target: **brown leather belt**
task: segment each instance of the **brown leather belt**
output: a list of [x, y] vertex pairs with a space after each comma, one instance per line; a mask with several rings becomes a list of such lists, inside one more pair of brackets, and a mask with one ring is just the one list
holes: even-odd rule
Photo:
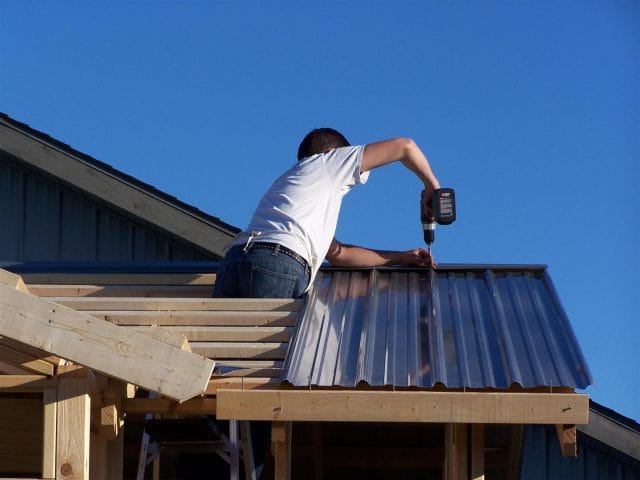
[[249, 249], [255, 248], [262, 249], [266, 249], [280, 252], [292, 258], [302, 264], [309, 273], [310, 269], [307, 261], [300, 255], [293, 251], [279, 244], [263, 242], [252, 242], [249, 247]]

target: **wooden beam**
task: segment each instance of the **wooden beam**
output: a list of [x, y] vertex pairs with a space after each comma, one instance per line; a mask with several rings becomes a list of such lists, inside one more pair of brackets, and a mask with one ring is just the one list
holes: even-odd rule
[[54, 365], [46, 361], [33, 357], [22, 352], [0, 344], [0, 359], [4, 362], [36, 374], [53, 375], [55, 369]]
[[277, 359], [282, 360], [286, 355], [288, 343], [272, 343], [250, 342], [192, 342], [191, 347], [195, 353], [211, 358], [222, 359], [230, 358], [233, 359]]
[[122, 406], [123, 399], [127, 398], [127, 384], [111, 378], [109, 378], [101, 395], [100, 405], [95, 406], [99, 408], [99, 431], [100, 435], [108, 440], [114, 440], [119, 436], [124, 425], [124, 414]]
[[8, 390], [26, 392], [48, 388], [56, 386], [56, 379], [41, 375], [0, 375], [0, 390]]
[[275, 311], [286, 312], [299, 311], [304, 300], [249, 298], [110, 298], [88, 297], [48, 297], [45, 299], [67, 306], [76, 310], [143, 311], [213, 311], [242, 312], [242, 316], [248, 311]]
[[56, 443], [56, 480], [89, 480], [89, 474], [90, 406], [89, 385], [87, 378], [79, 378], [76, 371], [71, 376], [61, 375], [58, 380], [57, 432]]
[[212, 378], [209, 382], [204, 394], [209, 395], [214, 395], [221, 390], [232, 390], [259, 389], [263, 390], [268, 389], [278, 389], [282, 387], [282, 383], [279, 379], [268, 377], [261, 378], [257, 377], [223, 377], [219, 378]]
[[28, 293], [29, 291], [24, 282], [22, 277], [9, 271], [4, 269], [0, 269], [0, 284]]
[[94, 278], [87, 279], [92, 281], [92, 285], [80, 284], [61, 285], [53, 284], [40, 284], [28, 283], [29, 293], [42, 297], [143, 297], [166, 298], [170, 297], [177, 298], [205, 298], [211, 296], [213, 284], [195, 285], [172, 285], [168, 279], [163, 277], [157, 281], [162, 280], [162, 284], [128, 285], [93, 284]]
[[214, 326], [241, 327], [291, 327], [296, 325], [298, 318], [298, 312], [276, 311], [225, 311], [203, 310], [155, 310], [151, 309], [147, 311], [139, 310], [91, 310], [77, 309], [102, 320], [108, 321], [117, 325], [128, 326], [144, 326], [148, 325], [163, 326], [181, 326], [194, 328]]
[[272, 452], [274, 456], [274, 480], [291, 480], [291, 454], [292, 432], [292, 426], [291, 422], [274, 421], [272, 424]]
[[138, 385], [171, 398], [182, 401], [204, 392], [215, 363], [209, 359], [184, 351], [143, 335], [116, 326], [68, 308], [10, 288], [0, 284], [0, 334], [34, 347], [50, 352], [118, 379]]
[[184, 351], [191, 352], [191, 348], [188, 339], [182, 334], [171, 329], [154, 326], [149, 326], [141, 330], [134, 330], [139, 333], [150, 337]]
[[194, 398], [181, 403], [163, 398], [134, 398], [124, 400], [123, 399], [122, 408], [125, 413], [136, 414], [171, 414], [194, 415], [216, 415], [216, 398]]
[[27, 355], [44, 361], [52, 365], [56, 368], [67, 363], [66, 360], [40, 349], [36, 348], [6, 337], [0, 336], [0, 345], [13, 349]]
[[230, 390], [222, 389], [217, 391], [218, 399], [218, 418], [225, 419], [286, 421], [335, 421], [469, 423], [523, 423], [532, 424], [585, 423], [588, 418], [588, 396], [579, 394], [484, 393], [459, 392], [399, 391], [292, 390]]
[[577, 442], [576, 425], [556, 424], [555, 427], [563, 457], [577, 457]]
[[147, 326], [129, 327], [140, 333], [144, 333], [149, 329], [154, 328], [169, 329], [176, 334], [180, 334], [187, 338], [190, 342], [289, 342], [292, 336], [294, 330], [294, 326], [187, 326], [178, 325], [167, 327], [151, 327]]
[[[107, 288], [129, 286], [145, 288], [147, 286], [204, 286], [212, 288], [215, 283], [216, 273], [164, 273], [160, 274], [148, 273], [87, 273], [77, 272], [73, 273], [65, 272], [57, 273], [53, 272], [35, 272], [31, 273], [25, 273], [21, 276], [30, 289], [32, 285], [36, 286], [36, 292], [47, 286], [66, 288], [66, 286], [84, 288], [94, 286]], [[78, 296], [75, 290], [70, 296]], [[48, 289], [41, 293], [47, 294]], [[145, 294], [140, 296], [149, 296]]]

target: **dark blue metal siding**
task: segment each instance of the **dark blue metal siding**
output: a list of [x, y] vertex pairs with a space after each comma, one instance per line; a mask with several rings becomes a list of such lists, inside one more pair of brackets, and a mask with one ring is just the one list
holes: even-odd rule
[[12, 158], [0, 152], [0, 260], [41, 261], [55, 260], [70, 261], [149, 261], [172, 260], [199, 260], [212, 259], [201, 254], [187, 244], [183, 243], [144, 223], [59, 183], [54, 179], [24, 167]]
[[535, 425], [525, 426], [525, 433], [523, 446], [520, 479], [527, 480], [640, 480], [640, 464], [629, 458], [579, 432], [578, 433], [578, 453], [577, 457], [566, 458], [562, 456], [554, 427]]
[[459, 268], [452, 270], [443, 269], [433, 273], [404, 269], [339, 271], [327, 270], [320, 273], [310, 295], [286, 362], [284, 378], [296, 386], [308, 385], [353, 387], [361, 381], [373, 386], [382, 385], [431, 387], [439, 383], [451, 388], [506, 388], [515, 383], [527, 388], [538, 386], [584, 388], [592, 382], [589, 371], [548, 275], [541, 268], [535, 271], [485, 268]]
[[2, 161], [0, 156], [0, 258], [22, 258], [22, 243], [21, 241], [23, 234], [22, 230], [23, 208], [22, 196], [24, 191], [24, 178], [23, 171], [15, 166], [11, 163]]

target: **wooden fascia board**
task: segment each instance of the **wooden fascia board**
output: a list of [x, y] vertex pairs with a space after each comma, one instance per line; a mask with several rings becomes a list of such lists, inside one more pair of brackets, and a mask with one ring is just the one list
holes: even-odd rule
[[457, 423], [518, 424], [583, 424], [588, 422], [589, 405], [588, 396], [583, 394], [509, 393], [407, 391], [390, 392], [386, 391], [304, 390], [217, 390], [217, 418], [224, 419], [277, 421], [333, 421]]
[[86, 191], [102, 200], [134, 215], [203, 249], [219, 256], [224, 256], [223, 249], [236, 233], [224, 229], [177, 206], [154, 194], [128, 182], [59, 148], [20, 130], [0, 119], [0, 148], [20, 160], [38, 169]]
[[0, 284], [0, 335], [54, 354], [107, 375], [142, 387], [181, 402], [200, 394], [206, 389], [214, 364], [212, 360], [180, 349], [150, 337], [109, 323], [91, 316]]

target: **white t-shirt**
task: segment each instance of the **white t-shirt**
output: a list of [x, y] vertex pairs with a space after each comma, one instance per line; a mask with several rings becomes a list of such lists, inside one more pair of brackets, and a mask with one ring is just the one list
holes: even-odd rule
[[364, 146], [348, 146], [302, 159], [277, 179], [260, 201], [247, 229], [234, 241], [234, 245], [246, 243], [251, 232], [261, 232], [252, 241], [278, 243], [294, 251], [306, 259], [311, 268], [311, 284], [325, 257], [335, 233], [343, 196], [356, 184], [366, 183], [370, 172], [360, 173]]

